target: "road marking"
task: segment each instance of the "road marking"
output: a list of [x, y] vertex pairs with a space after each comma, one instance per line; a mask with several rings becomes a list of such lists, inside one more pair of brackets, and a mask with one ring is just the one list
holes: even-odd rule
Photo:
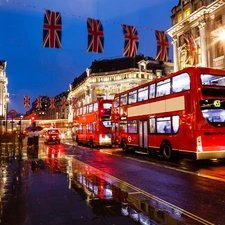
[[[88, 167], [101, 174], [103, 173], [105, 178], [105, 175], [112, 180], [132, 189], [136, 191], [136, 193], [140, 193], [144, 195], [149, 198], [159, 202], [164, 205], [170, 207], [174, 210], [178, 211], [179, 213], [204, 225], [214, 225], [214, 223], [212, 223], [187, 211], [160, 198], [145, 191], [133, 185], [105, 172], [90, 165], [84, 162], [77, 160], [81, 163], [84, 164]], [[131, 193], [135, 194], [135, 192], [131, 192]]]

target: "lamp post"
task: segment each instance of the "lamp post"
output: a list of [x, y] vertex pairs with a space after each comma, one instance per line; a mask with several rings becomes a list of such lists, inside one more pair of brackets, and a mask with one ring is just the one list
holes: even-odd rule
[[6, 131], [5, 131], [7, 134], [8, 124], [8, 107], [9, 99], [7, 96], [6, 101], [6, 106], [5, 119], [5, 127]]
[[20, 115], [20, 133], [21, 135], [22, 125], [22, 121], [23, 115]]

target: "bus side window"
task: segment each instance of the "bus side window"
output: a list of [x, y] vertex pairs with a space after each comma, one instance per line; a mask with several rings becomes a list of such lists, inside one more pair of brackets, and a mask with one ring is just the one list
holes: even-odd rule
[[143, 87], [145, 88], [140, 88], [138, 91], [138, 102], [143, 101], [148, 99], [148, 87]]
[[165, 133], [171, 133], [171, 127], [170, 122], [166, 122], [165, 126], [164, 124], [164, 129], [163, 129]]
[[171, 124], [171, 118], [169, 117], [160, 117], [158, 118], [157, 119], [157, 133], [172, 133]]
[[175, 93], [183, 91], [190, 90], [190, 78], [188, 74], [186, 73], [184, 73], [173, 77], [172, 80], [172, 92]]
[[128, 121], [128, 133], [137, 133], [137, 120], [130, 120], [132, 121]]
[[178, 115], [176, 116], [172, 116], [172, 123], [173, 129], [173, 133], [177, 133], [179, 129], [180, 121], [180, 119]]
[[155, 118], [150, 118], [149, 121], [149, 125], [150, 133], [155, 133]]
[[153, 84], [149, 86], [149, 99], [155, 98], [155, 84]]
[[128, 122], [125, 121], [121, 122], [119, 128], [119, 132], [123, 133], [127, 133], [127, 123]]

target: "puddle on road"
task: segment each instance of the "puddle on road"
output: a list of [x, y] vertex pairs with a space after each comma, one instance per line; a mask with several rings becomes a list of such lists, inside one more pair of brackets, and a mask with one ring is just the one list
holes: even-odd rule
[[73, 158], [69, 158], [68, 163], [68, 173], [70, 177], [70, 185], [75, 191], [81, 194], [88, 204], [90, 204], [95, 214], [101, 216], [107, 216], [120, 215], [129, 216], [131, 219], [139, 224], [147, 225], [154, 224], [180, 225], [189, 224], [196, 225], [203, 224], [186, 217], [180, 210], [174, 209], [155, 199], [145, 195], [142, 191], [138, 191], [130, 185], [124, 182], [118, 182], [118, 180], [82, 162]]
[[[39, 149], [42, 153], [37, 155], [28, 148], [24, 160], [19, 164], [15, 161], [8, 162], [6, 159], [1, 161], [0, 192], [0, 219], [4, 210], [12, 210], [12, 207], [6, 207], [10, 201], [14, 201], [13, 194], [25, 191], [26, 185], [22, 187], [20, 185], [22, 179], [28, 180], [31, 179], [30, 173], [33, 172], [36, 176], [31, 178], [33, 179], [39, 176], [45, 177], [41, 179], [46, 179], [47, 175], [52, 174], [56, 175], [57, 174], [69, 176], [69, 188], [73, 189], [85, 199], [88, 204], [92, 207], [93, 213], [100, 217], [110, 217], [123, 215], [130, 218], [139, 224], [148, 225], [162, 224], [173, 225], [179, 225], [190, 224], [194, 225], [201, 224], [194, 221], [190, 221], [181, 211], [171, 208], [159, 201], [148, 196], [142, 192], [136, 189], [132, 186], [98, 170], [72, 157], [67, 157], [61, 154], [60, 150], [47, 147], [48, 148]], [[16, 167], [13, 174], [10, 174], [10, 169], [12, 166]], [[23, 204], [26, 205], [26, 198], [24, 198]], [[8, 216], [11, 214], [8, 211]]]

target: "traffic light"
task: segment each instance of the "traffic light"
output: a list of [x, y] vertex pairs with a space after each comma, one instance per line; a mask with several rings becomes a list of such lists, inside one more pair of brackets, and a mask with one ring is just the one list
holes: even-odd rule
[[31, 116], [31, 122], [32, 126], [34, 126], [35, 128], [36, 124], [36, 117], [35, 116]]

